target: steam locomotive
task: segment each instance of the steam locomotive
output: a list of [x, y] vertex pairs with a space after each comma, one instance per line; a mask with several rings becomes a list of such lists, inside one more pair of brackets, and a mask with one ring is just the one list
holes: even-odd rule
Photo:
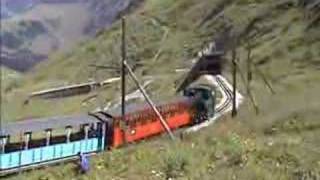
[[[103, 111], [81, 115], [45, 118], [41, 119], [32, 119], [4, 125], [0, 134], [1, 149], [0, 154], [0, 174], [5, 174], [43, 165], [48, 164], [75, 159], [79, 153], [91, 155], [102, 151], [120, 147], [125, 144], [135, 142], [166, 132], [160, 120], [151, 107], [146, 104], [133, 104], [126, 107], [126, 113], [124, 117], [121, 116], [121, 109], [112, 110], [107, 112]], [[203, 122], [214, 115], [215, 103], [215, 92], [213, 88], [205, 85], [192, 86], [183, 91], [183, 95], [169, 102], [161, 103], [157, 103], [156, 107], [167, 122], [168, 126], [173, 130], [194, 125]]]

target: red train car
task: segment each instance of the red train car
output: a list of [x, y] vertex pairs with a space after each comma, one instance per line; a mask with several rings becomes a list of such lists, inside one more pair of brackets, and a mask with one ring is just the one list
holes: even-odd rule
[[[112, 129], [112, 133], [105, 139], [109, 139], [107, 143], [104, 143], [111, 148], [117, 148], [125, 143], [129, 143], [143, 139], [163, 133], [165, 130], [160, 120], [151, 107], [147, 104], [139, 105], [135, 104], [126, 107], [126, 114], [124, 118], [121, 115], [121, 109], [117, 109], [108, 113], [110, 117], [109, 121], [113, 125], [108, 129]], [[177, 98], [169, 102], [157, 104], [157, 108], [165, 119], [170, 129], [174, 130], [175, 129], [186, 126], [190, 126], [196, 123], [199, 123], [213, 115], [214, 105], [214, 97], [212, 89], [202, 87], [188, 89], [184, 94], [185, 96]]]
[[[153, 136], [164, 132], [165, 130], [160, 120], [152, 108], [146, 105], [141, 106], [129, 107], [125, 117], [123, 119], [119, 113], [116, 113], [113, 115], [114, 121], [113, 131], [114, 130], [112, 143], [112, 147], [117, 147], [121, 146], [124, 142], [128, 143], [132, 142]], [[181, 98], [166, 104], [162, 104], [157, 106], [160, 112], [167, 122], [170, 129], [174, 129], [191, 124], [193, 119], [192, 116], [194, 114], [192, 106], [192, 100], [185, 98]]]

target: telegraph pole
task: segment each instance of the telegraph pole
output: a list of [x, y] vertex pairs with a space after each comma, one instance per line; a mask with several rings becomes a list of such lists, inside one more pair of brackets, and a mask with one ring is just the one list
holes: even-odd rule
[[[0, 91], [1, 89], [0, 94], [0, 136], [2, 136], [2, 114], [3, 116], [2, 108], [2, 69], [0, 66]], [[2, 56], [2, 35], [0, 38], [0, 64], [1, 66], [3, 62], [1, 61], [3, 61]], [[2, 30], [2, 21], [1, 23], [2, 19], [1, 14], [0, 12], [0, 31]], [[2, 5], [0, 1], [0, 11], [1, 13], [2, 11]]]
[[121, 70], [121, 91], [122, 96], [121, 101], [121, 112], [123, 123], [125, 120], [125, 112], [126, 114], [125, 107], [125, 94], [126, 96], [125, 89], [126, 82], [125, 79], [126, 73], [127, 71], [129, 75], [145, 98], [147, 102], [148, 103], [159, 118], [162, 125], [169, 135], [172, 140], [176, 140], [167, 122], [161, 114], [144, 89], [139, 82], [133, 71], [129, 65], [127, 64], [126, 57], [126, 51], [125, 30], [126, 26], [125, 19], [126, 18], [122, 17], [122, 41], [121, 48], [122, 54], [121, 69], [119, 68], [121, 67], [102, 66], [90, 65], [99, 68], [115, 70]]
[[247, 49], [247, 80], [248, 86], [249, 86], [252, 79], [252, 70], [251, 65], [252, 67], [251, 51], [251, 43], [249, 41], [251, 40], [248, 40]]
[[234, 49], [232, 51], [232, 63], [233, 69], [232, 67], [233, 71], [232, 75], [233, 77], [233, 92], [232, 109], [232, 117], [235, 117], [237, 115], [236, 98], [236, 94], [237, 80], [236, 74], [237, 72], [236, 52], [236, 47], [234, 47]]
[[126, 45], [125, 36], [126, 38], [125, 32], [126, 34], [125, 30], [126, 26], [125, 17], [122, 17], [122, 42], [121, 47], [122, 55], [121, 72], [121, 94], [122, 92], [121, 98], [122, 96], [121, 103], [121, 114], [124, 122], [125, 120], [125, 98], [126, 94], [125, 73], [126, 69], [125, 65], [126, 55]]

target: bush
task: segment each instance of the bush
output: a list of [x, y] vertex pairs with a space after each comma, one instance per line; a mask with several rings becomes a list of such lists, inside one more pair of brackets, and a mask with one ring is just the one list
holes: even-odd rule
[[187, 157], [183, 154], [177, 152], [173, 152], [168, 155], [169, 156], [165, 158], [164, 163], [163, 171], [166, 179], [173, 178], [175, 178], [183, 176], [186, 171], [186, 166], [187, 168], [188, 162]]

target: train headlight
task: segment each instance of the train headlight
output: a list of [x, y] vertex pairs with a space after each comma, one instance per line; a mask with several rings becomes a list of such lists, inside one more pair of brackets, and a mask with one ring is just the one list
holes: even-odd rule
[[135, 131], [137, 130], [133, 129], [130, 131], [131, 135], [133, 135], [137, 132]]

